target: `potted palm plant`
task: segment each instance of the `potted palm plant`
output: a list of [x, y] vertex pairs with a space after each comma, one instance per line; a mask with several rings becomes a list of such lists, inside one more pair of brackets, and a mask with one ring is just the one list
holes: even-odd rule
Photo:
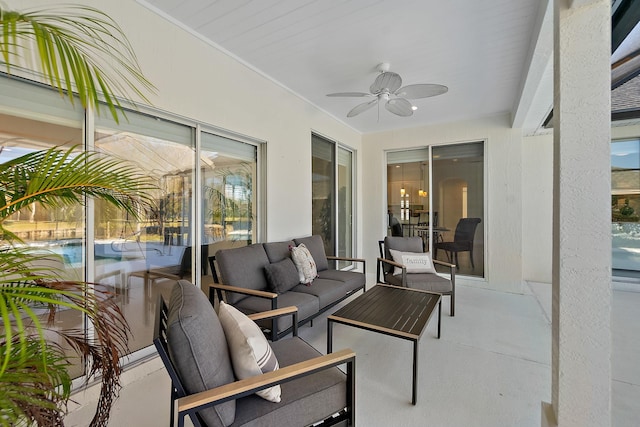
[[[23, 245], [21, 239], [4, 225], [11, 215], [37, 204], [47, 207], [59, 207], [83, 203], [86, 197], [101, 199], [135, 217], [153, 201], [148, 195], [154, 186], [134, 165], [99, 153], [54, 147], [48, 150], [36, 151], [0, 164], [0, 425], [19, 425], [62, 426], [71, 392], [68, 348], [89, 361], [89, 377], [100, 376], [101, 391], [92, 426], [102, 426], [107, 424], [112, 403], [117, 396], [121, 369], [120, 357], [126, 354], [129, 330], [126, 320], [108, 291], [96, 284], [65, 280], [55, 267], [43, 268], [55, 255], [46, 253], [35, 253]], [[105, 105], [117, 122], [122, 114], [120, 100], [133, 103], [130, 93], [144, 100], [144, 92], [153, 89], [142, 73], [126, 36], [114, 21], [98, 10], [83, 6], [25, 11], [7, 10], [0, 2], [0, 61], [8, 73], [24, 65], [40, 73], [43, 81], [56, 88], [73, 103], [78, 99], [82, 107], [100, 111], [100, 105]], [[47, 326], [61, 309], [77, 311], [88, 317], [95, 332], [89, 340], [83, 331], [51, 329]], [[40, 63], [31, 66], [21, 63], [29, 50], [35, 51]]]

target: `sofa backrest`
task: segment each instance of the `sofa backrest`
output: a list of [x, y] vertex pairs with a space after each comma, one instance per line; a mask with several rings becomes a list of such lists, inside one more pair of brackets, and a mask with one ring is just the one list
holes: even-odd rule
[[276, 263], [281, 261], [286, 258], [291, 258], [290, 250], [290, 246], [294, 246], [295, 242], [291, 240], [288, 241], [264, 243], [263, 246], [270, 262], [271, 263]]
[[302, 242], [305, 245], [311, 254], [316, 264], [316, 267], [318, 272], [329, 269], [328, 261], [327, 259], [322, 237], [319, 235], [313, 235], [308, 237], [298, 238], [294, 239], [295, 244], [299, 246]]
[[[267, 290], [268, 287], [264, 269], [270, 262], [266, 252], [262, 244], [258, 243], [238, 248], [219, 250], [216, 254], [216, 261], [218, 266], [219, 278], [221, 282], [227, 285], [241, 287], [246, 289], [261, 290]], [[246, 296], [236, 293], [227, 293], [227, 303], [234, 304], [243, 299]]]
[[[187, 394], [192, 394], [233, 382], [235, 380], [225, 336], [217, 315], [205, 294], [197, 287], [185, 280], [179, 280], [172, 289], [168, 307], [167, 326], [167, 345], [172, 363]], [[211, 427], [229, 426], [235, 420], [236, 400], [198, 411], [199, 416]]]

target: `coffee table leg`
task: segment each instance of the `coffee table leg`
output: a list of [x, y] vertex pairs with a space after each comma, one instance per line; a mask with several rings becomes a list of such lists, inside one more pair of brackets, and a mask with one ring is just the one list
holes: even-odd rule
[[413, 344], [414, 349], [413, 354], [413, 381], [412, 400], [412, 404], [416, 406], [417, 396], [417, 388], [418, 366], [418, 341], [414, 339]]
[[332, 334], [333, 322], [329, 319], [328, 318], [327, 325], [327, 354], [333, 353], [332, 352]]

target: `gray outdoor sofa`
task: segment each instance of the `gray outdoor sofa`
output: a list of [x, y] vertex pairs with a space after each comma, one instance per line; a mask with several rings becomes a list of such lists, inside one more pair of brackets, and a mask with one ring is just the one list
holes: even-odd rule
[[[213, 304], [215, 295], [246, 314], [261, 312], [287, 306], [295, 306], [298, 310], [298, 325], [305, 324], [359, 290], [365, 291], [365, 260], [357, 258], [326, 256], [321, 236], [314, 235], [286, 241], [254, 244], [243, 247], [218, 251], [215, 256], [209, 258], [214, 284], [211, 285], [210, 299]], [[285, 258], [290, 258], [290, 247], [299, 245], [305, 243], [317, 266], [318, 276], [311, 285], [297, 284], [289, 289], [279, 289], [278, 283], [273, 283], [274, 277], [278, 279], [277, 267], [288, 262]], [[261, 327], [269, 332], [270, 338], [274, 341], [292, 331], [292, 320], [288, 317], [259, 323]], [[333, 261], [345, 261], [361, 263], [363, 272], [337, 270], [330, 265]], [[268, 270], [277, 272], [267, 278]]]

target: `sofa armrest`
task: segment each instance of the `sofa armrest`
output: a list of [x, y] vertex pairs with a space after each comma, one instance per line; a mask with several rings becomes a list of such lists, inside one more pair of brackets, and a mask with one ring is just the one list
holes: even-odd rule
[[272, 371], [267, 373], [231, 383], [177, 399], [179, 418], [183, 418], [189, 414], [205, 408], [249, 395], [266, 388], [312, 374], [316, 372], [346, 363], [347, 367], [347, 402], [350, 412], [350, 416], [353, 421], [355, 414], [355, 352], [349, 348], [333, 353], [317, 357]]
[[254, 321], [267, 319], [271, 319], [287, 315], [292, 315], [293, 336], [298, 336], [298, 308], [295, 306], [288, 306], [280, 308], [251, 314], [247, 315], [250, 319]]
[[250, 289], [222, 284], [218, 283], [213, 283], [209, 285], [213, 289], [239, 293], [247, 295], [262, 297], [263, 298], [274, 299], [278, 297], [278, 294], [273, 292], [258, 290]]

